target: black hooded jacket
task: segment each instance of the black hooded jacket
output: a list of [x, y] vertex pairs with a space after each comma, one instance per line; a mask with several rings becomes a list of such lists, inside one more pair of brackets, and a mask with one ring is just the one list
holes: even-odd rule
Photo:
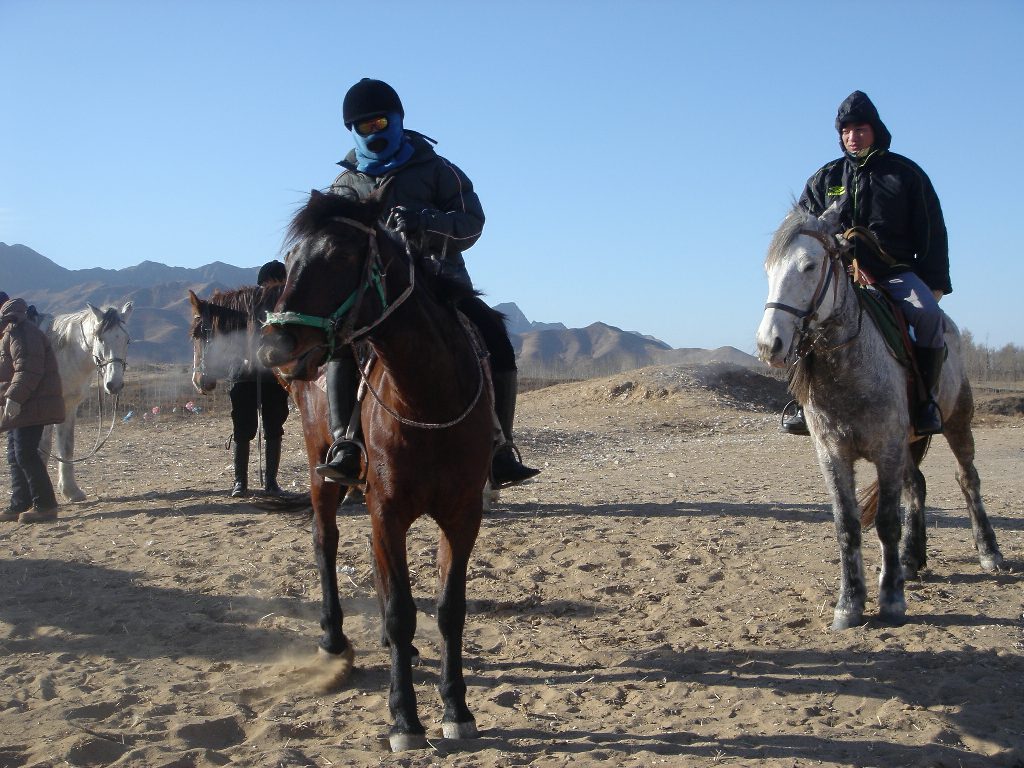
[[932, 290], [952, 291], [949, 273], [947, 234], [939, 200], [927, 175], [917, 164], [903, 156], [889, 151], [891, 136], [870, 99], [863, 92], [855, 91], [840, 105], [836, 119], [836, 130], [840, 131], [843, 124], [864, 122], [872, 126], [875, 138], [869, 154], [864, 158], [855, 157], [846, 152], [839, 138], [843, 156], [822, 167], [808, 181], [799, 202], [802, 208], [818, 217], [834, 203], [838, 204], [843, 226], [865, 226], [877, 237], [883, 250], [898, 263], [893, 265], [883, 261], [856, 240], [858, 262], [875, 278], [880, 280], [901, 271], [914, 271]]

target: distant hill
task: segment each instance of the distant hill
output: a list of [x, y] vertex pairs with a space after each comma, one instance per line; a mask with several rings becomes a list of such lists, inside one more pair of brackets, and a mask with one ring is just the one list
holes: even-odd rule
[[[69, 271], [26, 246], [0, 243], [0, 288], [13, 296], [22, 296], [41, 311], [56, 314], [77, 311], [89, 303], [99, 307], [120, 306], [131, 300], [134, 308], [128, 327], [133, 341], [129, 350], [129, 362], [188, 364], [193, 356], [189, 330], [193, 313], [186, 293], [190, 288], [200, 296], [255, 283], [259, 267], [242, 268], [216, 262], [196, 268], [171, 267], [150, 261], [118, 270], [95, 268]], [[762, 364], [751, 356], [728, 346], [716, 350], [675, 349], [655, 338], [597, 322], [583, 329], [571, 329], [559, 322], [531, 322], [515, 303], [503, 303], [494, 307], [505, 315], [521, 370], [530, 375], [585, 377], [610, 374], [656, 364], [686, 363], [699, 365], [723, 362], [757, 368]]]

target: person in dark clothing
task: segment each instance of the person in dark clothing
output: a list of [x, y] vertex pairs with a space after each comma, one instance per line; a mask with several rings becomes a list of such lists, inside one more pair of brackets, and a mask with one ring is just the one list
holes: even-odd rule
[[[928, 176], [917, 164], [903, 156], [890, 151], [891, 135], [868, 96], [856, 90], [840, 104], [835, 122], [844, 155], [819, 169], [808, 181], [798, 204], [817, 217], [831, 206], [837, 205], [843, 227], [864, 227], [873, 234], [881, 248], [881, 255], [860, 239], [854, 238], [854, 256], [862, 270], [895, 300], [913, 331], [914, 353], [928, 398], [918, 406], [913, 419], [915, 431], [920, 436], [942, 432], [941, 414], [934, 397], [945, 353], [943, 312], [938, 305], [939, 298], [952, 291], [949, 270], [947, 233], [939, 200]], [[801, 407], [795, 414], [783, 418], [783, 430], [798, 434], [808, 434]]]
[[[262, 418], [266, 462], [264, 478], [264, 490], [268, 495], [280, 496], [283, 492], [276, 481], [280, 462], [284, 423], [288, 414], [288, 395], [272, 373], [254, 361], [242, 360], [229, 374], [230, 389], [229, 394], [232, 406], [234, 482], [230, 496], [242, 497], [248, 493], [248, 467], [251, 441], [256, 437], [260, 414]], [[266, 287], [285, 282], [286, 270], [284, 263], [274, 260], [262, 266], [258, 274], [257, 284]]]
[[[471, 181], [462, 170], [434, 151], [433, 140], [403, 127], [405, 112], [397, 93], [385, 82], [364, 77], [347, 92], [343, 102], [343, 121], [354, 137], [355, 147], [340, 164], [344, 169], [331, 186], [330, 192], [363, 199], [387, 181], [387, 220], [406, 237], [421, 259], [429, 260], [442, 275], [472, 287], [462, 254], [480, 238], [485, 216]], [[512, 435], [517, 389], [517, 370], [514, 351], [505, 324], [477, 297], [461, 301], [458, 308], [479, 327], [490, 356], [496, 412], [505, 440], [492, 459], [492, 479], [497, 488], [521, 482], [540, 472], [521, 463], [513, 443]], [[359, 369], [350, 348], [339, 350], [327, 366], [327, 389], [331, 429], [335, 439], [326, 463], [315, 468], [322, 477], [350, 486], [359, 483], [360, 459], [358, 409], [354, 409]]]
[[61, 381], [55, 356], [47, 336], [28, 318], [28, 306], [22, 298], [8, 299], [0, 307], [0, 400], [3, 404], [0, 420], [0, 431], [8, 431], [7, 456], [11, 480], [11, 498], [9, 506], [0, 513], [0, 520], [28, 523], [56, 520], [58, 512], [56, 496], [45, 463], [38, 452], [44, 426], [64, 422], [65, 410]]

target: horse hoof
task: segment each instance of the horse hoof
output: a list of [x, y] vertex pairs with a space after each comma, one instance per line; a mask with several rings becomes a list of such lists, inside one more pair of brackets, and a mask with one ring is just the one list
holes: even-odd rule
[[994, 555], [981, 555], [979, 558], [980, 565], [983, 570], [990, 573], [998, 572], [1003, 567], [1003, 557], [998, 553]]
[[70, 502], [78, 502], [85, 501], [87, 498], [86, 494], [80, 490], [75, 490], [77, 491], [62, 492], [66, 499]]
[[454, 740], [472, 738], [478, 737], [478, 730], [475, 721], [472, 720], [463, 722], [442, 722], [442, 734], [445, 739], [450, 739]]
[[863, 624], [863, 617], [861, 613], [849, 613], [836, 611], [834, 615], [834, 620], [831, 626], [831, 631], [841, 631], [855, 626], [859, 626]]
[[326, 692], [337, 689], [345, 683], [351, 675], [354, 667], [354, 648], [350, 645], [339, 654], [334, 654], [318, 647], [317, 654], [323, 663], [323, 676], [319, 681], [319, 686], [322, 691]]
[[916, 581], [920, 579], [918, 567], [916, 566], [903, 563], [901, 567], [902, 574], [905, 581]]
[[893, 626], [900, 626], [906, 623], [906, 606], [905, 605], [884, 606], [879, 608], [879, 620], [886, 624]]
[[392, 753], [426, 749], [429, 745], [425, 734], [411, 734], [398, 733], [389, 735], [389, 742]]

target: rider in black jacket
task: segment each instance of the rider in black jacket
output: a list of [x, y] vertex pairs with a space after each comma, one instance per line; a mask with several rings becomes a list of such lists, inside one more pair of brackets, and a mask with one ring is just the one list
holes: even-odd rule
[[[941, 414], [933, 397], [944, 356], [944, 324], [938, 299], [952, 291], [949, 273], [947, 233], [939, 200], [927, 175], [916, 163], [890, 150], [891, 136], [870, 99], [862, 91], [855, 91], [840, 104], [835, 123], [844, 155], [820, 168], [808, 181], [798, 204], [817, 217], [832, 205], [837, 205], [843, 227], [863, 226], [874, 235], [882, 249], [884, 258], [856, 237], [853, 242], [859, 266], [898, 303], [914, 333], [914, 352], [930, 399], [919, 406], [913, 422], [917, 434], [934, 434], [942, 431]], [[789, 432], [807, 434], [802, 409], [793, 417], [784, 419], [783, 428]]]
[[[484, 214], [471, 180], [458, 167], [434, 151], [432, 139], [404, 128], [404, 108], [395, 90], [382, 81], [364, 78], [348, 90], [343, 102], [343, 118], [354, 139], [355, 147], [340, 164], [344, 169], [331, 186], [330, 192], [363, 199], [387, 181], [386, 197], [390, 221], [420, 249], [419, 257], [435, 259], [441, 274], [473, 287], [461, 253], [478, 240], [483, 228]], [[458, 307], [480, 331], [489, 352], [496, 412], [505, 441], [492, 458], [492, 481], [498, 487], [519, 483], [540, 472], [521, 463], [513, 446], [512, 433], [517, 391], [517, 370], [515, 354], [503, 321], [477, 297], [461, 301]], [[330, 425], [335, 440], [326, 463], [316, 466], [318, 475], [349, 486], [359, 482], [358, 411], [353, 418], [359, 371], [350, 348], [344, 346], [326, 366]]]

